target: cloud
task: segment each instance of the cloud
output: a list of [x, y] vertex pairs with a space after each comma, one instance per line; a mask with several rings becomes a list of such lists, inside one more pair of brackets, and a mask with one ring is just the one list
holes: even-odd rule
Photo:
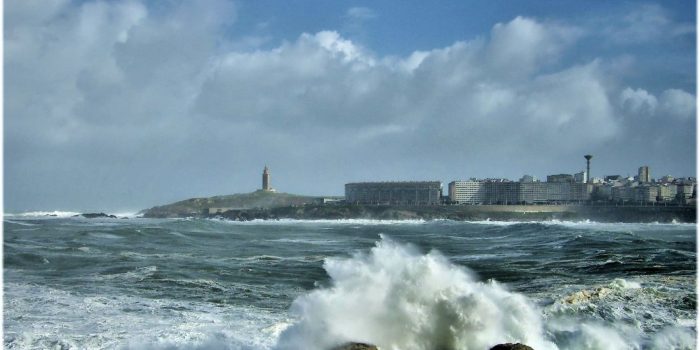
[[493, 64], [492, 72], [503, 72], [505, 76], [522, 73], [530, 73], [541, 65], [554, 62], [558, 59], [561, 52], [569, 45], [582, 35], [581, 30], [577, 28], [557, 25], [552, 23], [548, 24], [538, 22], [533, 19], [519, 16], [507, 23], [498, 23], [493, 27], [489, 44], [487, 50], [487, 59]]
[[642, 115], [653, 115], [656, 111], [658, 102], [656, 97], [643, 89], [634, 89], [627, 87], [620, 93], [620, 100], [621, 108], [633, 114]]
[[[613, 136], [617, 127], [614, 113], [596, 62], [570, 68], [557, 73], [537, 74], [537, 68], [555, 59], [556, 54], [574, 39], [572, 31], [559, 26], [548, 27], [531, 19], [519, 17], [508, 23], [495, 25], [491, 41], [458, 42], [448, 47], [427, 52], [417, 52], [403, 59], [379, 59], [333, 31], [302, 35], [296, 42], [286, 43], [275, 50], [228, 54], [217, 66], [217, 70], [205, 82], [197, 103], [197, 111], [203, 116], [238, 123], [245, 122], [272, 130], [320, 129], [349, 145], [391, 138], [396, 147], [390, 146], [374, 152], [389, 157], [405, 144], [420, 144], [426, 149], [443, 149], [445, 144], [461, 148], [478, 140], [486, 144], [504, 134], [510, 135], [507, 140], [488, 146], [493, 150], [518, 149], [527, 137], [542, 141], [529, 146], [543, 149], [556, 144], [562, 152], [578, 147], [592, 139], [580, 137], [583, 132], [607, 125], [603, 132], [597, 131], [594, 139], [605, 140]], [[513, 52], [505, 50], [510, 44], [523, 54], [526, 68], [515, 69], [514, 74], [504, 74], [505, 63]]]
[[619, 20], [605, 21], [612, 24], [603, 27], [603, 34], [618, 44], [628, 45], [661, 40], [665, 40], [695, 33], [695, 23], [676, 22], [665, 8], [657, 4], [643, 4], [633, 8]]
[[369, 23], [379, 17], [378, 14], [372, 9], [365, 7], [351, 7], [346, 12], [343, 18], [342, 32], [356, 40], [366, 40], [368, 36], [368, 32], [367, 28]]
[[352, 7], [347, 10], [346, 16], [354, 20], [363, 21], [375, 19], [377, 15], [372, 9], [365, 7]]
[[[341, 194], [343, 182], [362, 180], [442, 178], [449, 181], [451, 176], [497, 176], [503, 171], [519, 175], [538, 164], [544, 167], [600, 144], [622, 149], [631, 148], [620, 135], [686, 140], [673, 133], [684, 128], [695, 113], [694, 95], [670, 85], [656, 98], [648, 87], [627, 88], [610, 61], [595, 58], [575, 62], [561, 61], [567, 51], [576, 46], [582, 32], [576, 27], [524, 17], [494, 25], [489, 35], [399, 57], [382, 56], [334, 30], [306, 33], [266, 49], [231, 44], [241, 39], [225, 32], [237, 10], [227, 2], [175, 2], [163, 7], [151, 7], [139, 1], [115, 2], [51, 3], [39, 12], [30, 9], [38, 3], [8, 2], [7, 13], [16, 13], [21, 20], [9, 20], [6, 32], [6, 86], [5, 125], [7, 204], [18, 209], [41, 203], [62, 210], [66, 202], [84, 208], [101, 199], [116, 204], [137, 203], [138, 208], [191, 196], [256, 189], [259, 168], [266, 162], [274, 166], [276, 187], [291, 192], [318, 194]], [[672, 124], [660, 131], [639, 126], [625, 116], [639, 112]], [[368, 19], [368, 12], [354, 9], [353, 16]]]
[[695, 118], [696, 114], [696, 97], [689, 93], [679, 89], [667, 89], [661, 95], [660, 102], [662, 113], [666, 113], [672, 117], [681, 118]]
[[668, 89], [662, 92], [658, 98], [644, 89], [634, 89], [627, 87], [620, 93], [620, 104], [623, 112], [631, 115], [635, 117], [644, 116], [652, 116], [657, 118], [656, 122], [662, 122], [670, 117], [684, 120], [693, 118], [696, 113], [696, 97], [685, 91], [678, 89]]

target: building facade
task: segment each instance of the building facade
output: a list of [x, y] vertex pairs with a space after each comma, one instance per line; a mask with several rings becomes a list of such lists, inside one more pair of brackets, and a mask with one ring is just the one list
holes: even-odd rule
[[535, 204], [590, 201], [593, 185], [584, 183], [562, 182], [522, 182], [483, 180], [471, 180], [467, 181], [454, 181], [449, 184], [449, 194], [451, 202], [459, 204]]
[[588, 183], [588, 179], [587, 172], [585, 171], [581, 171], [581, 172], [574, 174], [574, 181], [577, 183]]
[[658, 201], [665, 202], [670, 202], [676, 200], [677, 188], [675, 185], [669, 184], [662, 184], [659, 186], [658, 193]]
[[373, 182], [349, 183], [345, 185], [345, 198], [348, 203], [365, 204], [408, 205], [437, 205], [441, 203], [442, 191], [442, 184], [438, 181], [408, 181], [406, 182]]
[[679, 200], [684, 201], [691, 198], [694, 191], [694, 184], [682, 183], [676, 185], [677, 191], [677, 197]]
[[453, 181], [448, 184], [448, 194], [451, 202], [461, 204], [481, 204], [485, 202], [486, 196], [486, 188], [484, 182], [475, 180], [469, 180], [465, 181]]
[[638, 186], [634, 188], [633, 194], [635, 202], [646, 203], [652, 203], [657, 201], [658, 193], [658, 186], [653, 186], [645, 185], [643, 186]]
[[519, 187], [518, 196], [519, 202], [530, 204], [541, 203], [546, 203], [548, 200], [548, 183], [538, 182], [528, 182], [526, 183], [520, 183]]
[[613, 186], [611, 193], [611, 199], [614, 201], [623, 202], [630, 201], [634, 200], [634, 186]]
[[638, 181], [642, 183], [647, 183], [651, 182], [651, 176], [650, 171], [648, 166], [643, 166], [638, 169]]
[[548, 175], [546, 179], [546, 182], [574, 182], [574, 178], [573, 175], [569, 174], [558, 174], [554, 175]]
[[490, 204], [515, 204], [519, 203], [519, 182], [503, 181], [487, 181], [485, 184], [485, 203]]

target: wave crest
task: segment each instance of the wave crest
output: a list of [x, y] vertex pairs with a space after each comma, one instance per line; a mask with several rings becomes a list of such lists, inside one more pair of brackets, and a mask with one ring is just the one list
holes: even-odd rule
[[478, 282], [469, 270], [452, 264], [436, 250], [424, 255], [411, 246], [398, 244], [383, 236], [368, 254], [357, 253], [350, 258], [329, 258], [323, 265], [332, 280], [332, 287], [314, 291], [297, 299], [292, 306], [292, 313], [298, 320], [282, 334], [277, 345], [278, 349], [324, 349], [348, 341], [370, 342], [386, 349], [486, 349], [496, 344], [510, 342], [521, 342], [538, 349], [557, 349], [554, 344], [545, 339], [539, 310], [522, 295], [508, 291], [496, 282]]

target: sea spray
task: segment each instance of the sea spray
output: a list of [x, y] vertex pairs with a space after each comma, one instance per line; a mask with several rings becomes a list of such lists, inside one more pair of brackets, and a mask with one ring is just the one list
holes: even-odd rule
[[323, 266], [331, 279], [331, 287], [316, 290], [294, 301], [291, 312], [298, 321], [281, 334], [277, 349], [325, 349], [347, 341], [361, 341], [375, 344], [384, 349], [419, 350], [446, 349], [487, 349], [496, 344], [510, 342], [522, 342], [539, 350], [556, 349], [555, 345], [545, 338], [540, 311], [522, 295], [508, 291], [496, 282], [479, 282], [469, 270], [452, 264], [436, 250], [422, 256], [414, 247], [399, 244], [383, 236], [381, 240], [367, 253], [356, 253], [350, 258], [328, 258]]

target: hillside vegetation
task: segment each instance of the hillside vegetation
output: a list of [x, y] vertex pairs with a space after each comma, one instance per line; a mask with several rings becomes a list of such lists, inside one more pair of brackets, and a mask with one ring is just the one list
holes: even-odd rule
[[284, 193], [258, 191], [254, 192], [211, 197], [205, 198], [193, 198], [144, 210], [140, 213], [145, 217], [158, 218], [180, 217], [193, 216], [200, 216], [208, 208], [229, 208], [241, 210], [262, 208], [263, 209], [269, 209], [283, 207], [297, 206], [312, 203], [318, 198], [316, 197], [306, 196]]

